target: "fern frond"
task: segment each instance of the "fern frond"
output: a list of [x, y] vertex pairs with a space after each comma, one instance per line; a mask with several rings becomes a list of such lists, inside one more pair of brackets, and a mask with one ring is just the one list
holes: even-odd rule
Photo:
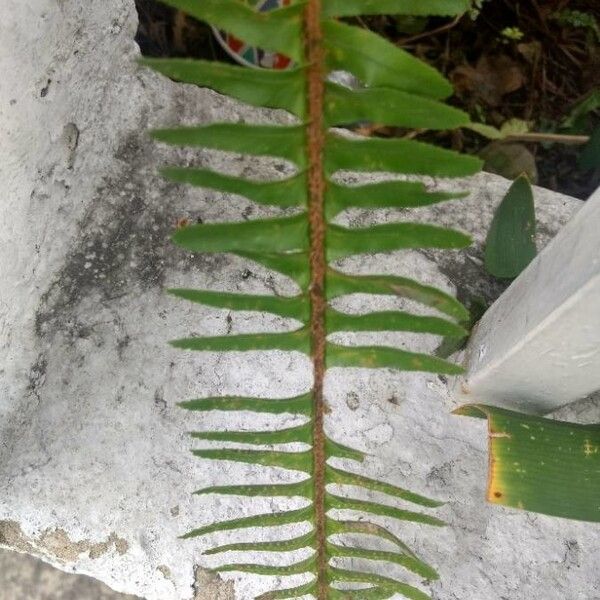
[[[460, 177], [473, 174], [481, 167], [478, 159], [409, 139], [360, 138], [329, 129], [362, 121], [416, 129], [450, 129], [469, 125], [468, 115], [441, 102], [453, 91], [448, 81], [436, 70], [372, 32], [336, 19], [364, 14], [458, 15], [468, 7], [468, 0], [304, 0], [267, 13], [257, 13], [241, 0], [166, 0], [168, 4], [235, 35], [247, 42], [293, 58], [293, 67], [284, 71], [251, 69], [200, 60], [146, 59], [142, 63], [173, 79], [208, 87], [254, 106], [284, 109], [300, 120], [295, 126], [219, 123], [153, 131], [154, 138], [164, 143], [282, 159], [293, 164], [297, 172], [283, 180], [253, 181], [204, 168], [169, 166], [161, 171], [168, 180], [243, 196], [259, 204], [298, 210], [295, 214], [251, 221], [193, 225], [176, 231], [173, 242], [190, 251], [205, 253], [230, 252], [290, 278], [300, 289], [295, 297], [282, 297], [179, 288], [170, 291], [174, 296], [205, 306], [234, 311], [263, 312], [298, 321], [297, 329], [281, 333], [251, 333], [210, 337], [192, 337], [172, 342], [175, 347], [202, 352], [293, 351], [312, 357], [315, 381], [309, 393], [293, 398], [270, 399], [241, 397], [199, 398], [180, 403], [191, 412], [244, 411], [302, 418], [302, 425], [259, 431], [192, 431], [193, 439], [213, 447], [192, 450], [199, 459], [245, 463], [290, 471], [303, 478], [293, 483], [231, 483], [198, 490], [195, 494], [298, 499], [305, 507], [213, 523], [186, 533], [186, 538], [243, 530], [307, 523], [311, 531], [295, 537], [256, 542], [230, 540], [206, 553], [285, 553], [311, 549], [311, 555], [272, 566], [249, 561], [223, 564], [220, 571], [237, 571], [279, 577], [304, 574], [311, 579], [300, 586], [263, 593], [258, 600], [296, 598], [311, 594], [319, 600], [381, 600], [399, 595], [417, 600], [428, 599], [428, 594], [401, 579], [339, 566], [361, 562], [398, 567], [428, 580], [437, 578], [435, 570], [414, 554], [393, 531], [368, 519], [381, 517], [439, 527], [445, 523], [427, 512], [441, 504], [421, 495], [330, 463], [333, 459], [361, 462], [365, 455], [326, 436], [323, 426], [328, 410], [322, 390], [326, 368], [382, 368], [452, 374], [461, 372], [458, 366], [437, 357], [386, 346], [347, 346], [327, 340], [330, 333], [396, 331], [456, 338], [464, 336], [469, 313], [455, 298], [429, 285], [404, 277], [374, 274], [353, 276], [331, 266], [332, 261], [361, 254], [415, 248], [461, 249], [470, 243], [467, 235], [430, 224], [403, 222], [353, 229], [331, 222], [346, 209], [412, 208], [464, 198], [463, 192], [429, 191], [421, 181], [395, 180], [352, 186], [340, 182], [341, 171], [376, 172], [416, 176]], [[331, 301], [353, 294], [399, 295], [434, 309], [438, 314], [425, 316], [397, 310], [354, 315], [332, 308]], [[328, 81], [330, 72], [347, 71], [362, 83], [355, 90]], [[371, 549], [358, 543], [369, 536], [389, 549]], [[370, 499], [373, 493], [386, 495], [386, 503]], [[341, 519], [339, 512], [359, 515], [352, 519]], [[222, 447], [233, 442], [250, 448]]]

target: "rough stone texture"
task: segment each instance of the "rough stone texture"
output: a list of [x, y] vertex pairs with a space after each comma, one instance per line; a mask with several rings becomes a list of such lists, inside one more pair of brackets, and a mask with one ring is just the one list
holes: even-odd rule
[[[207, 463], [192, 458], [188, 429], [233, 426], [258, 429], [273, 421], [249, 415], [192, 417], [174, 406], [179, 399], [216, 394], [260, 394], [270, 398], [304, 392], [311, 383], [308, 360], [276, 352], [250, 356], [191, 355], [168, 348], [166, 340], [189, 334], [284, 330], [289, 321], [196, 307], [166, 297], [164, 285], [201, 284], [216, 289], [288, 294], [294, 286], [255, 265], [232, 257], [193, 257], [170, 246], [167, 237], [177, 220], [247, 219], [274, 213], [239, 198], [191, 190], [160, 181], [155, 167], [167, 161], [193, 162], [259, 177], [290, 171], [281, 161], [256, 161], [219, 153], [174, 151], [151, 144], [144, 132], [149, 127], [185, 121], [285, 119], [281, 114], [249, 109], [211, 92], [172, 83], [136, 67], [134, 0], [108, 0], [94, 3], [71, 0], [4, 0], [0, 7], [0, 178], [3, 200], [0, 211], [0, 545], [33, 554], [64, 570], [92, 575], [119, 591], [157, 600], [234, 600], [247, 600], [269, 587], [269, 578], [230, 574], [220, 582], [203, 569], [217, 564], [214, 557], [201, 557], [202, 550], [226, 535], [192, 541], [177, 538], [191, 528], [219, 519], [295, 505], [293, 501], [195, 497], [190, 493], [206, 485], [249, 479], [257, 470], [251, 466]], [[363, 471], [449, 502], [439, 513], [450, 525], [441, 531], [402, 523], [390, 524], [419, 552], [440, 568], [441, 580], [430, 587], [435, 600], [600, 600], [597, 572], [600, 544], [594, 527], [486, 506], [483, 500], [486, 464], [486, 435], [484, 422], [450, 416], [453, 401], [446, 380], [438, 376], [357, 371], [328, 373], [326, 392], [332, 411], [326, 427], [338, 440], [368, 452]], [[458, 293], [465, 300], [481, 295], [488, 303], [502, 290], [482, 274], [480, 244], [495, 206], [509, 182], [483, 174], [464, 185], [476, 190], [468, 200], [411, 212], [412, 217], [460, 227], [473, 233], [478, 244], [464, 253], [409, 252], [344, 261], [346, 268], [412, 275]], [[540, 190], [536, 191], [541, 245], [578, 209], [580, 202]], [[433, 350], [439, 340], [390, 333], [377, 339], [423, 351]], [[403, 211], [379, 211], [375, 216], [357, 211], [344, 217], [354, 224], [408, 217]], [[582, 420], [597, 411], [597, 401], [570, 412]], [[409, 305], [401, 300], [369, 300], [378, 307]], [[358, 311], [368, 306], [366, 298], [356, 298], [345, 306]], [[283, 481], [291, 477], [272, 468], [272, 479]], [[268, 535], [248, 530], [246, 540]], [[296, 422], [282, 415], [280, 423]]]

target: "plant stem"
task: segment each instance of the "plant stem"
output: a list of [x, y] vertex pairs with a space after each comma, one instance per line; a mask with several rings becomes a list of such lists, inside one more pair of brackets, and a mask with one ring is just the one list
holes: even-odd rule
[[326, 600], [328, 587], [327, 574], [328, 558], [326, 552], [325, 462], [326, 458], [325, 448], [324, 415], [325, 409], [323, 391], [325, 368], [326, 330], [325, 323], [326, 306], [325, 291], [325, 275], [326, 271], [324, 199], [325, 182], [323, 167], [323, 151], [325, 140], [323, 116], [324, 88], [324, 51], [322, 41], [321, 14], [321, 0], [309, 0], [305, 13], [306, 54], [308, 65], [308, 120], [307, 137], [309, 202], [308, 209], [310, 240], [310, 262], [311, 278], [309, 291], [311, 304], [311, 340], [314, 374], [313, 395], [314, 399], [313, 422], [313, 436], [314, 458], [313, 468], [314, 486], [314, 514], [317, 557], [317, 600]]

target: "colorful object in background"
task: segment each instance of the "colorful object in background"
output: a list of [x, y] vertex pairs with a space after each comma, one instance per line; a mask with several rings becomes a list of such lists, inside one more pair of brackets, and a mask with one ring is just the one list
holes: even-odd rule
[[[226, 32], [217, 29], [213, 27], [214, 33], [216, 38], [225, 51], [237, 62], [245, 66], [278, 69], [285, 69], [290, 67], [293, 63], [291, 59], [281, 54], [265, 51], [259, 48], [247, 45], [241, 40]], [[245, 0], [259, 12], [264, 12], [288, 6], [292, 3], [292, 0]]]

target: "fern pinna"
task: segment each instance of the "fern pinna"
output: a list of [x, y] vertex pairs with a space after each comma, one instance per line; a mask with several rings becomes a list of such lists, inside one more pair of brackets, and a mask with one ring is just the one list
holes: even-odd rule
[[[343, 185], [335, 175], [341, 171], [383, 172], [450, 177], [472, 175], [480, 166], [476, 159], [410, 139], [384, 139], [342, 135], [331, 128], [364, 121], [413, 129], [451, 129], [469, 124], [468, 115], [439, 101], [451, 93], [450, 84], [436, 71], [374, 33], [339, 18], [381, 13], [454, 15], [467, 9], [468, 0], [305, 0], [264, 14], [253, 10], [241, 0], [167, 0], [170, 5], [261, 48], [286, 55], [294, 61], [294, 67], [284, 71], [254, 69], [203, 60], [147, 59], [144, 63], [175, 80], [205, 86], [255, 106], [284, 109], [297, 116], [298, 125], [215, 124], [154, 131], [155, 138], [166, 143], [288, 159], [298, 167], [293, 177], [259, 183], [206, 169], [169, 167], [162, 171], [169, 180], [241, 195], [259, 204], [298, 209], [278, 218], [242, 222], [192, 225], [176, 231], [173, 241], [187, 250], [204, 253], [231, 252], [294, 279], [301, 291], [296, 297], [257, 296], [188, 289], [171, 290], [176, 296], [213, 307], [247, 311], [262, 311], [296, 319], [303, 324], [294, 332], [181, 339], [174, 346], [195, 351], [297, 351], [311, 356], [314, 367], [313, 389], [301, 397], [278, 399], [230, 397], [195, 399], [181, 405], [193, 411], [244, 411], [305, 416], [303, 426], [269, 431], [224, 431], [192, 434], [198, 439], [251, 445], [251, 450], [220, 447], [194, 451], [204, 459], [238, 461], [304, 472], [307, 478], [298, 483], [270, 485], [233, 485], [204, 489], [200, 493], [269, 497], [284, 496], [305, 498], [305, 508], [215, 523], [189, 532], [186, 538], [215, 532], [309, 522], [312, 532], [292, 539], [254, 543], [236, 542], [210, 550], [212, 554], [227, 551], [289, 552], [312, 548], [312, 556], [289, 566], [226, 563], [219, 570], [282, 576], [306, 574], [306, 584], [291, 589], [275, 590], [259, 596], [263, 600], [313, 596], [319, 600], [392, 598], [398, 594], [413, 599], [429, 598], [421, 589], [393, 577], [339, 566], [341, 559], [363, 559], [397, 564], [428, 580], [438, 575], [389, 530], [361, 516], [354, 521], [337, 518], [335, 508], [433, 525], [443, 524], [429, 514], [355, 498], [345, 486], [380, 492], [417, 506], [436, 507], [437, 503], [405, 490], [332, 465], [332, 459], [362, 460], [362, 453], [338, 444], [325, 433], [324, 375], [328, 367], [386, 368], [454, 374], [460, 369], [440, 358], [384, 346], [357, 347], [331, 343], [326, 337], [333, 332], [406, 331], [462, 338], [467, 312], [457, 300], [435, 288], [404, 277], [348, 274], [334, 268], [335, 261], [352, 255], [412, 248], [464, 248], [470, 241], [463, 233], [426, 224], [404, 222], [349, 229], [332, 222], [344, 209], [423, 206], [455, 198], [462, 194], [428, 191], [423, 183], [412, 180], [394, 180], [355, 186]], [[401, 311], [377, 312], [357, 316], [336, 311], [329, 305], [332, 299], [355, 293], [400, 295], [434, 308], [441, 316], [420, 316]], [[394, 551], [372, 550], [348, 543], [358, 534], [382, 538], [395, 547]], [[334, 83], [328, 75], [334, 71], [350, 72], [361, 84], [353, 90]], [[309, 445], [309, 451], [281, 451], [272, 447], [293, 442]]]

